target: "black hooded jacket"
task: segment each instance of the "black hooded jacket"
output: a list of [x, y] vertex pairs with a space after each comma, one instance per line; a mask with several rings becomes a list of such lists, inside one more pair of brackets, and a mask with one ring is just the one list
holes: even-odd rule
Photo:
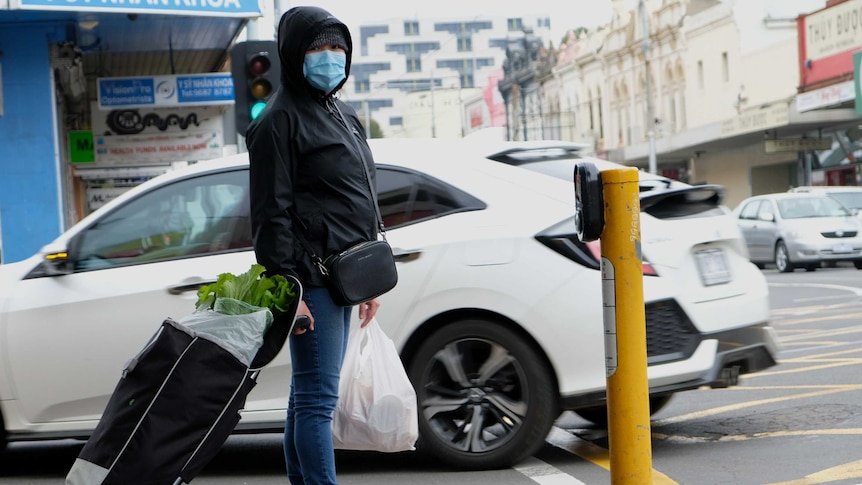
[[[347, 104], [311, 86], [303, 75], [303, 63], [306, 50], [318, 33], [326, 27], [336, 26], [342, 29], [347, 45], [346, 76], [350, 70], [352, 42], [348, 28], [327, 11], [317, 7], [293, 7], [282, 16], [278, 30], [278, 44], [281, 67], [281, 84], [260, 116], [250, 124], [246, 137], [250, 161], [251, 214], [253, 241], [257, 261], [271, 273], [295, 275], [305, 286], [325, 286], [325, 281], [297, 236], [303, 235], [319, 257], [324, 258], [360, 242], [377, 239], [376, 213], [369, 186], [374, 187], [375, 170], [372, 155], [364, 136], [364, 130], [354, 110]], [[289, 215], [290, 209], [300, 216], [301, 225]], [[368, 167], [372, 180], [368, 181], [363, 163]], [[343, 81], [333, 92], [341, 88]]]

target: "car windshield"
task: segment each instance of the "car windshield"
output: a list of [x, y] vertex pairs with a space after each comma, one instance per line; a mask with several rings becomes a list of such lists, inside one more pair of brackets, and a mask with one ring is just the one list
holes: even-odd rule
[[830, 192], [829, 195], [840, 202], [844, 205], [849, 208], [853, 208], [862, 209], [862, 191], [858, 192], [852, 192], [848, 191], [846, 192]]
[[849, 215], [849, 211], [838, 201], [829, 197], [806, 197], [804, 198], [791, 198], [779, 200], [778, 203], [779, 212], [784, 219], [796, 219], [826, 217], [840, 217]]

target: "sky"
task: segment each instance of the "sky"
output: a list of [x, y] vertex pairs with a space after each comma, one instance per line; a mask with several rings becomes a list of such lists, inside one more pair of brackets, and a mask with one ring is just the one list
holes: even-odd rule
[[[484, 16], [495, 16], [512, 17], [532, 15], [550, 16], [551, 20], [551, 37], [556, 45], [563, 38], [567, 30], [583, 26], [591, 29], [607, 23], [611, 16], [611, 0], [306, 0], [279, 0], [278, 4], [283, 11], [292, 6], [305, 5], [316, 5], [326, 9], [345, 23], [352, 31], [361, 24], [383, 21], [393, 18], [402, 18], [413, 17], [418, 19]], [[636, 6], [636, 0], [624, 0], [629, 7]]]

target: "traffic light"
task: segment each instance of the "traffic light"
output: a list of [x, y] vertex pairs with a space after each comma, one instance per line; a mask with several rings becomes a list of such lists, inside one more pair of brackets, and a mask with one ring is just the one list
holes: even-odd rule
[[251, 121], [260, 115], [268, 100], [276, 90], [280, 79], [280, 65], [276, 41], [247, 41], [235, 44], [231, 52], [231, 71], [234, 83], [235, 101], [235, 119], [237, 132], [244, 136]]

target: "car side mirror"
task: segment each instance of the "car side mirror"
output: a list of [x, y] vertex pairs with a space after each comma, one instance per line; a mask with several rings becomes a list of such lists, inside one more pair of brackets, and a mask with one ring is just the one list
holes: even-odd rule
[[48, 274], [53, 275], [63, 275], [73, 273], [75, 266], [75, 256], [77, 253], [77, 237], [74, 237], [65, 244], [52, 243], [43, 247], [40, 251], [43, 259], [42, 264]]
[[763, 221], [774, 222], [775, 220], [774, 214], [770, 212], [766, 212], [758, 214], [758, 219]]

